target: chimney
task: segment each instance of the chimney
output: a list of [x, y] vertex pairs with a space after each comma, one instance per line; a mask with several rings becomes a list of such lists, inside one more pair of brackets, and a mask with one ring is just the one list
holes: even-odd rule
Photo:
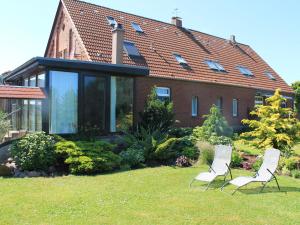
[[232, 44], [236, 44], [237, 43], [236, 40], [235, 35], [231, 35], [230, 37], [230, 41]]
[[172, 19], [171, 23], [176, 26], [178, 27], [182, 27], [182, 19], [179, 17], [172, 17]]
[[112, 31], [112, 64], [123, 64], [123, 50], [124, 34], [124, 30], [122, 24], [116, 24], [116, 25]]

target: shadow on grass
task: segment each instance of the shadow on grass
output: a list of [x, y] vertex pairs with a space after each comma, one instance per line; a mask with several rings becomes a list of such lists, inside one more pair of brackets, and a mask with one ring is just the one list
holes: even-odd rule
[[250, 195], [261, 194], [278, 193], [285, 193], [285, 194], [293, 192], [300, 192], [300, 188], [295, 187], [291, 187], [287, 186], [280, 187], [280, 191], [276, 186], [272, 187], [266, 187], [261, 193], [261, 187], [250, 188], [246, 188], [238, 190], [237, 192], [239, 192], [243, 194]]

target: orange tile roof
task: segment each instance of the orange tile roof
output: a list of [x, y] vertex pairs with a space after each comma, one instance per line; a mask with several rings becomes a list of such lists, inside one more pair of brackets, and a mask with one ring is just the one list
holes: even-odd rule
[[[150, 69], [150, 76], [166, 78], [179, 79], [212, 83], [217, 83], [229, 85], [240, 86], [269, 90], [274, 90], [279, 87], [285, 92], [292, 92], [291, 87], [248, 45], [238, 43], [235, 45], [225, 39], [200, 32], [177, 27], [171, 24], [139, 16], [76, 0], [61, 0], [71, 17], [81, 37], [91, 59], [98, 62], [111, 62], [112, 46], [112, 28], [108, 24], [106, 16], [113, 16], [117, 22], [123, 24], [125, 31], [125, 39], [134, 42], [145, 60], [132, 60], [124, 52], [124, 64], [148, 66]], [[216, 72], [208, 68], [204, 61], [208, 59], [216, 60], [224, 67], [227, 73]], [[183, 68], [174, 58], [173, 53], [178, 53], [188, 62], [190, 69]], [[253, 77], [246, 77], [235, 67], [240, 66], [244, 66], [250, 69], [254, 75]], [[139, 23], [145, 33], [138, 33], [131, 27], [131, 22]], [[270, 80], [265, 74], [266, 71], [271, 72], [276, 80]]]
[[7, 85], [1, 85], [0, 88], [0, 99], [2, 98], [9, 99], [44, 99], [46, 98], [45, 94], [41, 88], [27, 87], [11, 86]]

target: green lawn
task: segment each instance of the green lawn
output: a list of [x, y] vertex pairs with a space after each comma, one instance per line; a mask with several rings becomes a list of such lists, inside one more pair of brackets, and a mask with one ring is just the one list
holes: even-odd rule
[[[190, 189], [189, 182], [198, 172], [206, 170], [205, 165], [197, 168], [188, 168], [184, 169], [167, 167], [151, 168], [91, 177], [81, 177], [71, 176], [54, 178], [8, 179], [0, 178], [0, 224], [110, 224], [167, 224], [258, 224], [299, 224], [300, 212], [300, 181], [289, 177], [279, 177], [283, 192], [276, 191], [274, 182], [261, 194], [257, 194], [258, 184], [250, 185], [248, 190], [243, 190], [232, 196], [219, 190], [216, 186], [204, 193], [200, 188], [200, 182]], [[232, 175], [251, 174], [247, 171], [234, 170]], [[233, 187], [227, 187], [226, 192], [231, 191]]]

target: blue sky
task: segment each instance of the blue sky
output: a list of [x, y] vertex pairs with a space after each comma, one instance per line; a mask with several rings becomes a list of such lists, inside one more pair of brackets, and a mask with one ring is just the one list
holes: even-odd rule
[[[174, 13], [174, 9], [178, 8], [178, 15], [183, 18], [184, 27], [190, 28], [225, 38], [229, 38], [230, 34], [235, 34], [238, 42], [251, 45], [289, 84], [300, 79], [300, 73], [297, 68], [300, 64], [300, 0], [247, 0], [217, 0], [213, 1], [201, 0], [143, 0], [85, 0], [93, 3], [163, 21], [169, 22]], [[0, 26], [1, 30], [0, 35], [0, 73], [15, 68], [34, 56], [43, 56], [59, 0], [7, 0], [1, 1]]]

